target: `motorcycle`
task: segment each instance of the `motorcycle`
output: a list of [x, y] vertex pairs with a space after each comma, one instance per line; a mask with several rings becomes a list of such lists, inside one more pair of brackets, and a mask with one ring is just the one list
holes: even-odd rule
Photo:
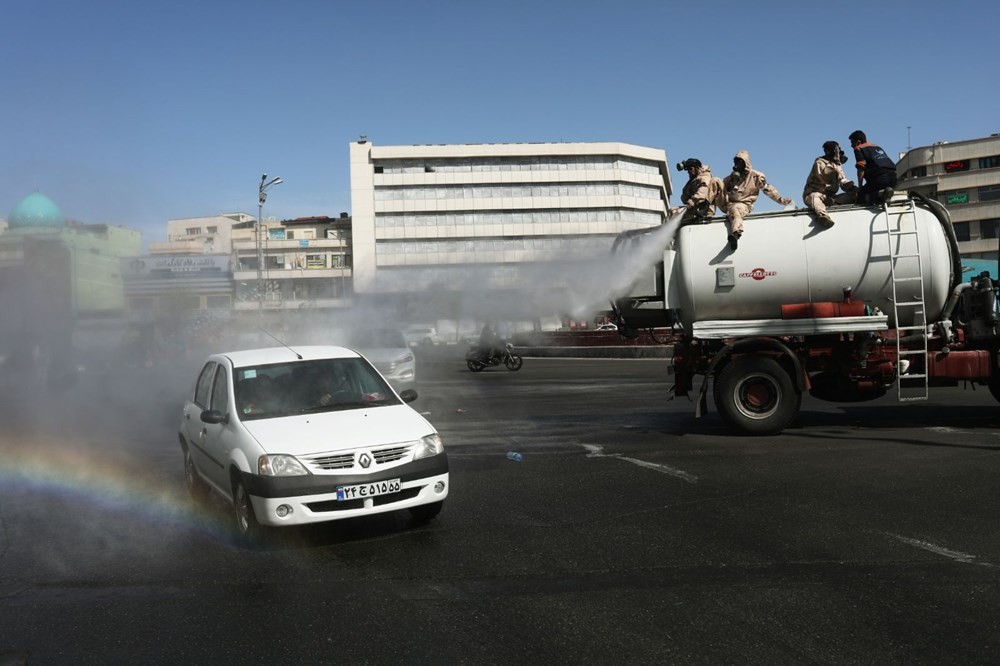
[[508, 342], [502, 350], [494, 348], [487, 355], [477, 346], [473, 346], [466, 355], [467, 366], [471, 372], [480, 372], [486, 368], [498, 366], [502, 364], [510, 371], [517, 371], [523, 366], [523, 358], [515, 352], [512, 344]]

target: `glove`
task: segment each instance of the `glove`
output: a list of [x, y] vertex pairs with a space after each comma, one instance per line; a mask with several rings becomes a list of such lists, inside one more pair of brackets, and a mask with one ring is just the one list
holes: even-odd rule
[[792, 203], [793, 199], [788, 197], [784, 197], [779, 200], [780, 204], [784, 205], [788, 205]]

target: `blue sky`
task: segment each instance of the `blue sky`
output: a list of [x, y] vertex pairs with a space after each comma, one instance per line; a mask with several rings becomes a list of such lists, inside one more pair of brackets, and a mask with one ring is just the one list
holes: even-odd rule
[[[833, 138], [847, 148], [847, 134], [858, 128], [893, 155], [912, 147], [1000, 133], [1000, 53], [996, 46], [1000, 4], [993, 2], [772, 2], [504, 1], [333, 1], [179, 0], [147, 3], [130, 0], [0, 0], [3, 22], [0, 121], [0, 216], [5, 217], [23, 197], [37, 190], [54, 200], [70, 220], [136, 227], [147, 241], [164, 239], [166, 220], [236, 211], [256, 214], [256, 191], [262, 171], [286, 181], [272, 190], [264, 214], [284, 218], [351, 211], [348, 144], [364, 133], [375, 145], [573, 141], [618, 141], [665, 149], [670, 163], [697, 156], [724, 177], [737, 150], [744, 149], [778, 189], [801, 205], [801, 185], [823, 141]], [[676, 191], [686, 178], [673, 170]], [[764, 198], [758, 209], [778, 207]]]

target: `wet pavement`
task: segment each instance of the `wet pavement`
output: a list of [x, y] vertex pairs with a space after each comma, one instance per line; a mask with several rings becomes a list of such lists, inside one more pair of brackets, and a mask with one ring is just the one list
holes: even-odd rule
[[[667, 401], [666, 360], [526, 359], [522, 370], [467, 371], [460, 348], [417, 351], [420, 397], [414, 404], [442, 433], [451, 463], [452, 489], [442, 514], [429, 525], [415, 525], [405, 513], [272, 533], [264, 546], [246, 549], [232, 541], [228, 509], [220, 502], [195, 509], [185, 495], [176, 427], [181, 401], [198, 367], [136, 368], [84, 376], [75, 388], [60, 395], [8, 394], [0, 427], [0, 663], [171, 663], [237, 659], [257, 663], [502, 663], [538, 661], [557, 663], [763, 663], [991, 663], [1000, 649], [1000, 534], [994, 528], [1000, 505], [1000, 411], [987, 390], [939, 389], [928, 403], [900, 405], [890, 398], [843, 407], [806, 398], [796, 426], [776, 438], [746, 438], [729, 431], [712, 408], [700, 421], [687, 400]], [[511, 450], [523, 453], [522, 463], [506, 459]]]

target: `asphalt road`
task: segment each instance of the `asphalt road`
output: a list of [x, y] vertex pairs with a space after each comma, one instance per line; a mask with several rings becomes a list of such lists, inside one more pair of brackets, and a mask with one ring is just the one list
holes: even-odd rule
[[[191, 383], [198, 364], [89, 374], [74, 390], [51, 398], [6, 387], [0, 415], [0, 664], [247, 663], [995, 663], [1000, 650], [1000, 492], [1000, 409], [987, 390], [935, 390], [929, 402], [898, 405], [892, 398], [844, 406], [805, 399], [798, 423], [780, 437], [748, 438], [730, 432], [713, 409], [699, 420], [687, 399], [667, 401], [667, 360], [527, 359], [521, 372], [465, 370], [460, 351], [451, 348], [418, 355], [421, 397], [413, 404], [442, 432], [451, 464], [452, 492], [439, 519], [418, 527], [404, 514], [277, 532], [263, 548], [243, 549], [229, 538], [229, 514], [222, 504], [196, 511], [186, 499], [176, 429], [181, 396]], [[523, 463], [506, 460], [508, 449], [523, 452]]]

